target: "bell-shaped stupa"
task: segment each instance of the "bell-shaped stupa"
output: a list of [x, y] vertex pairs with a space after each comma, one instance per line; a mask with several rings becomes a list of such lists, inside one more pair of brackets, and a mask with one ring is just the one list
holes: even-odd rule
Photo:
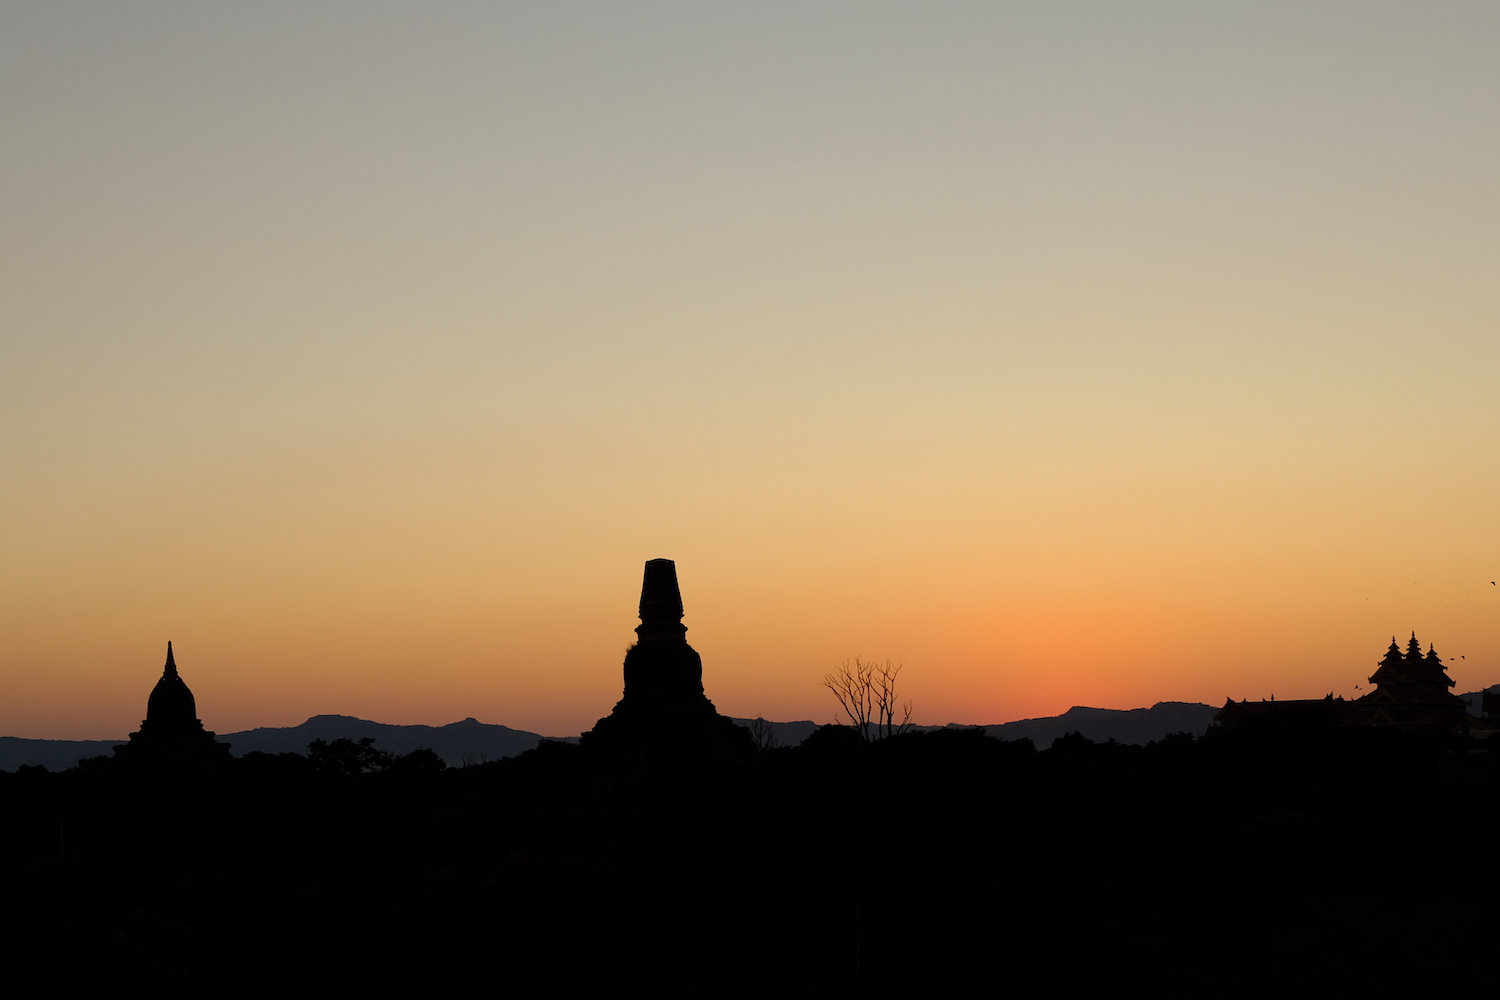
[[131, 734], [128, 743], [115, 748], [116, 756], [121, 758], [163, 760], [209, 758], [228, 758], [231, 744], [216, 742], [214, 733], [206, 730], [197, 716], [195, 698], [178, 673], [171, 642], [168, 642], [166, 661], [163, 674], [149, 695], [146, 717], [139, 731]]
[[654, 558], [646, 563], [639, 608], [640, 625], [635, 629], [638, 640], [626, 653], [624, 664], [624, 694], [611, 713], [581, 738], [584, 746], [597, 750], [655, 757], [700, 758], [742, 754], [754, 746], [747, 730], [718, 713], [704, 692], [702, 658], [685, 640], [686, 627], [681, 622], [684, 612], [674, 561]]

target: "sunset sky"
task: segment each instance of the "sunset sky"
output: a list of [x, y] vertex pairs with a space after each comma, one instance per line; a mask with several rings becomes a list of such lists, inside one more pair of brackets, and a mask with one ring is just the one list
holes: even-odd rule
[[919, 722], [993, 723], [1090, 706], [1358, 694], [1393, 633], [1436, 642], [1462, 692], [1500, 681], [1500, 397], [1500, 4], [1480, 3], [537, 3], [46, 3], [0, 6], [0, 736], [116, 739], [137, 728], [170, 638], [206, 726], [221, 733], [337, 712], [394, 723], [494, 722], [559, 736], [590, 728], [616, 701], [645, 559], [675, 558], [708, 695], [725, 714], [830, 721], [834, 704], [818, 679], [852, 655], [899, 661]]

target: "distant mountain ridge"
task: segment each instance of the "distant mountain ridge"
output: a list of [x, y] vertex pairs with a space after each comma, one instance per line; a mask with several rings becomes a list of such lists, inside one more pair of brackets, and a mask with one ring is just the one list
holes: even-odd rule
[[1199, 703], [1159, 702], [1149, 708], [1121, 710], [1076, 706], [1059, 716], [1019, 720], [983, 727], [986, 735], [1007, 740], [1030, 738], [1039, 750], [1048, 748], [1053, 740], [1067, 733], [1077, 732], [1098, 743], [1113, 739], [1120, 743], [1141, 745], [1162, 739], [1169, 734], [1187, 732], [1200, 737], [1207, 731], [1217, 710], [1215, 706]]
[[472, 717], [440, 727], [421, 725], [392, 725], [341, 715], [318, 715], [295, 727], [272, 728], [266, 727], [219, 736], [220, 741], [231, 742], [233, 755], [239, 757], [251, 752], [306, 754], [310, 743], [319, 739], [327, 741], [344, 738], [355, 740], [371, 738], [377, 748], [392, 754], [406, 754], [418, 749], [431, 749], [451, 767], [516, 756], [535, 747], [545, 738], [538, 734], [498, 725], [480, 723]]
[[[1159, 740], [1171, 733], [1188, 732], [1200, 737], [1207, 730], [1217, 709], [1213, 706], [1199, 703], [1161, 702], [1148, 708], [1121, 710], [1076, 706], [1059, 716], [1019, 720], [1001, 724], [970, 726], [950, 723], [946, 726], [913, 726], [914, 731], [927, 732], [949, 728], [982, 728], [988, 736], [1008, 740], [1030, 738], [1038, 749], [1047, 749], [1054, 738], [1077, 731], [1087, 738], [1101, 743], [1113, 739], [1120, 743], [1141, 744]], [[796, 746], [820, 727], [812, 721], [770, 723], [777, 746]], [[749, 727], [754, 720], [735, 718], [738, 724]]]
[[13, 771], [22, 766], [43, 766], [52, 771], [66, 770], [75, 766], [82, 760], [102, 755], [111, 755], [115, 746], [124, 743], [124, 739], [93, 741], [42, 740], [12, 737], [0, 737], [0, 771]]
[[1493, 693], [1500, 694], [1500, 684], [1474, 692], [1468, 692], [1457, 696], [1465, 702], [1467, 714], [1477, 717], [1481, 716], [1483, 697], [1486, 693]]
[[[439, 727], [390, 725], [343, 715], [318, 715], [295, 727], [265, 727], [217, 736], [219, 740], [231, 743], [233, 755], [239, 757], [253, 751], [305, 754], [312, 740], [372, 738], [378, 748], [396, 755], [424, 748], [433, 750], [451, 766], [517, 756], [551, 737], [469, 719]], [[1059, 716], [1028, 719], [976, 727], [958, 725], [914, 727], [920, 731], [953, 728], [982, 728], [988, 736], [1009, 740], [1030, 738], [1039, 750], [1048, 748], [1053, 739], [1074, 731], [1096, 742], [1115, 741], [1140, 745], [1183, 731], [1200, 737], [1207, 730], [1218, 708], [1201, 703], [1159, 702], [1149, 708], [1122, 710], [1075, 706]], [[111, 753], [125, 739], [85, 741], [46, 740], [0, 737], [0, 771], [12, 771], [21, 766], [44, 766], [53, 771], [70, 769], [83, 759]], [[776, 746], [797, 746], [820, 727], [814, 721], [771, 722]], [[1478, 716], [1484, 690], [1461, 694], [1472, 714]], [[755, 720], [735, 717], [733, 721], [748, 728]], [[578, 736], [557, 738], [567, 742], [577, 742]], [[1485, 690], [1500, 693], [1500, 684]]]
[[[789, 747], [798, 745], [819, 728], [819, 724], [808, 720], [789, 722], [770, 722], [775, 747]], [[732, 718], [732, 722], [750, 729], [757, 720], [745, 718]]]
[[[434, 750], [450, 767], [516, 756], [538, 745], [546, 736], [498, 725], [485, 724], [471, 718], [439, 727], [420, 725], [390, 725], [343, 715], [318, 715], [295, 727], [263, 727], [239, 732], [219, 734], [217, 740], [230, 743], [233, 756], [241, 757], [251, 752], [308, 754], [308, 744], [317, 739], [327, 740], [372, 738], [377, 748], [392, 754], [404, 754], [422, 748]], [[90, 757], [112, 754], [114, 746], [124, 743], [125, 739], [98, 741], [55, 741], [0, 737], [0, 770], [11, 771], [21, 766], [45, 766], [50, 770], [65, 770]], [[562, 738], [568, 742], [576, 742], [576, 737]]]

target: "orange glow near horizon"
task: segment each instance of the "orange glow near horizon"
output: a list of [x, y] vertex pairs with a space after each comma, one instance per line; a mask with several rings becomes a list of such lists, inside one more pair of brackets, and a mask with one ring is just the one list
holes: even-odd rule
[[[1451, 606], [1436, 608], [1429, 589], [1415, 602], [1397, 585], [1313, 607], [1301, 592], [1272, 603], [1240, 591], [1242, 609], [1150, 592], [1131, 595], [1124, 579], [1032, 596], [961, 588], [961, 599], [929, 589], [920, 577], [858, 588], [811, 565], [793, 581], [753, 575], [756, 566], [721, 567], [680, 559], [691, 641], [704, 657], [707, 692], [725, 714], [831, 722], [833, 705], [817, 683], [825, 671], [848, 655], [888, 656], [905, 664], [903, 679], [922, 723], [992, 723], [1061, 712], [1076, 704], [1130, 709], [1165, 700], [1221, 702], [1224, 697], [1357, 695], [1392, 631], [1420, 624], [1419, 637], [1437, 643], [1462, 691], [1500, 681], [1485, 624], [1495, 598], [1474, 587], [1441, 595]], [[9, 675], [9, 733], [36, 738], [117, 738], [135, 727], [159, 670], [165, 641], [148, 635], [138, 621], [177, 614], [198, 626], [175, 634], [180, 668], [196, 693], [204, 723], [222, 733], [262, 725], [295, 725], [314, 713], [348, 714], [395, 723], [444, 724], [468, 716], [555, 736], [579, 732], [607, 713], [620, 691], [620, 660], [631, 635], [639, 566], [622, 567], [604, 585], [584, 578], [571, 600], [555, 579], [527, 593], [487, 595], [477, 587], [416, 594], [293, 594], [255, 607], [182, 588], [152, 608], [89, 609], [87, 632], [63, 614], [35, 621], [30, 650], [18, 654], [14, 631], [7, 661], [34, 663], [34, 669]]]
[[817, 12], [788, 8], [384, 11], [271, 6], [218, 11], [0, 9], [0, 524], [0, 736], [116, 739], [137, 728], [169, 638], [210, 730], [294, 725], [319, 712], [436, 726], [468, 717], [557, 736], [586, 730], [618, 699], [644, 560], [675, 558], [709, 696], [726, 715], [830, 721], [834, 705], [818, 680], [845, 657], [894, 659], [921, 723], [994, 723], [1090, 706], [1358, 693], [1393, 632], [1436, 643], [1462, 692], [1500, 682], [1500, 422], [1492, 412], [1500, 360], [1500, 196], [1498, 12], [1482, 7], [1352, 18], [1319, 11], [961, 5]]

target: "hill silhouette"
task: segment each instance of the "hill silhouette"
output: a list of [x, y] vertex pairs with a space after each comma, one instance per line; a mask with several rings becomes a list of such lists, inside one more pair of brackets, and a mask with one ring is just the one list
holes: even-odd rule
[[[450, 766], [504, 759], [524, 753], [548, 738], [574, 743], [579, 737], [550, 737], [470, 718], [444, 726], [392, 725], [345, 715], [318, 715], [295, 727], [264, 727], [217, 736], [231, 745], [233, 756], [241, 757], [250, 752], [307, 754], [310, 741], [373, 738], [378, 749], [397, 755], [430, 748]], [[1049, 746], [1053, 739], [1074, 731], [1093, 741], [1144, 745], [1184, 731], [1201, 737], [1211, 723], [1215, 707], [1199, 703], [1160, 702], [1148, 708], [1121, 710], [1076, 706], [1061, 715], [973, 727], [955, 725], [913, 727], [923, 732], [960, 728], [982, 728], [987, 735], [1006, 740], [1030, 739], [1039, 747]], [[13, 771], [22, 766], [44, 766], [51, 770], [66, 770], [91, 757], [107, 754], [123, 740], [69, 741], [0, 737], [0, 771]], [[797, 747], [820, 727], [813, 721], [770, 722], [777, 747]], [[1477, 716], [1482, 691], [1462, 695]], [[735, 717], [734, 722], [747, 729], [755, 720]], [[1500, 692], [1500, 684], [1488, 690]]]
[[123, 743], [124, 739], [85, 741], [27, 739], [7, 736], [0, 738], [0, 771], [13, 771], [22, 766], [34, 767], [41, 766], [53, 771], [66, 770], [75, 766], [82, 760], [112, 753], [114, 747]]
[[[913, 726], [910, 731], [923, 732], [957, 729], [982, 729], [986, 735], [1005, 740], [1031, 739], [1037, 747], [1048, 747], [1054, 739], [1070, 733], [1077, 733], [1094, 742], [1106, 742], [1112, 739], [1119, 743], [1142, 746], [1185, 731], [1199, 737], [1206, 732], [1217, 708], [1202, 703], [1160, 702], [1148, 708], [1124, 710], [1075, 706], [1059, 716], [1025, 719], [999, 724], [972, 726], [953, 724], [945, 726]], [[812, 721], [770, 722], [777, 747], [798, 746], [820, 727]], [[755, 721], [736, 717], [735, 722], [747, 728]]]
[[[770, 724], [776, 747], [793, 747], [801, 744], [819, 728], [819, 724], [808, 720], [788, 722], [770, 722]], [[750, 728], [758, 720], [746, 718], [732, 718], [734, 722], [743, 727]]]
[[[220, 735], [216, 738], [229, 743], [236, 758], [251, 752], [307, 754], [311, 741], [372, 738], [377, 749], [397, 755], [430, 748], [450, 766], [504, 759], [531, 750], [546, 738], [575, 743], [579, 737], [551, 737], [468, 718], [445, 726], [392, 725], [345, 715], [318, 715], [294, 727], [264, 727]], [[1062, 715], [981, 727], [987, 734], [1005, 739], [1031, 738], [1040, 747], [1066, 732], [1080, 732], [1089, 739], [1143, 745], [1171, 733], [1188, 731], [1201, 736], [1213, 714], [1212, 706], [1165, 702], [1147, 709], [1119, 710], [1075, 707]], [[108, 754], [124, 740], [58, 741], [0, 737], [0, 771], [13, 771], [22, 766], [44, 766], [51, 770], [66, 770], [91, 757]], [[771, 723], [777, 747], [797, 747], [820, 727], [817, 722], [803, 720]], [[919, 732], [964, 727], [949, 726], [915, 727]], [[754, 719], [734, 718], [734, 722], [748, 729]]]
[[1021, 720], [983, 727], [987, 735], [1005, 740], [1030, 739], [1039, 747], [1048, 747], [1055, 738], [1076, 732], [1095, 742], [1106, 742], [1111, 739], [1123, 744], [1142, 745], [1161, 740], [1170, 734], [1186, 732], [1202, 737], [1212, 722], [1216, 708], [1205, 703], [1159, 702], [1149, 708], [1118, 710], [1076, 706], [1059, 716]]
[[[422, 748], [432, 750], [450, 766], [503, 759], [527, 752], [549, 737], [500, 725], [485, 724], [471, 718], [439, 727], [420, 725], [391, 725], [344, 715], [318, 715], [294, 727], [266, 727], [218, 735], [219, 740], [230, 743], [233, 756], [242, 757], [251, 752], [307, 754], [311, 741], [372, 738], [377, 749], [400, 756]], [[0, 736], [0, 771], [13, 771], [22, 766], [44, 766], [53, 771], [66, 770], [89, 758], [109, 754], [123, 739], [95, 741], [34, 740]], [[576, 742], [576, 736], [563, 739]]]
[[1458, 696], [1465, 704], [1467, 714], [1478, 717], [1482, 712], [1483, 700], [1485, 693], [1500, 694], [1500, 683], [1478, 691], [1465, 693]]
[[545, 737], [535, 733], [517, 730], [501, 725], [480, 723], [472, 717], [440, 727], [421, 725], [391, 725], [343, 715], [318, 715], [295, 727], [276, 728], [264, 727], [226, 735], [221, 738], [231, 742], [233, 754], [238, 757], [251, 752], [306, 754], [312, 740], [373, 739], [376, 748], [394, 755], [406, 754], [419, 749], [432, 750], [450, 766], [509, 758], [535, 748]]

